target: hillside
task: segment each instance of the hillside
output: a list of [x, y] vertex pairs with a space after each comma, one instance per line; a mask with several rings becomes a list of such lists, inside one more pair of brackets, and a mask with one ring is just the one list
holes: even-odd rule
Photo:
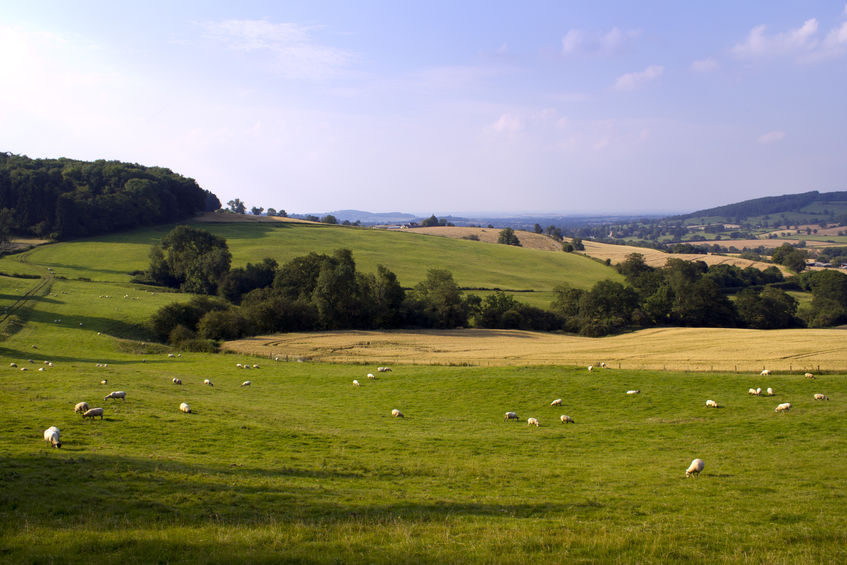
[[688, 223], [748, 223], [752, 221], [780, 220], [792, 224], [815, 223], [828, 223], [847, 224], [847, 191], [823, 193], [816, 191], [810, 191], [805, 193], [759, 198], [698, 211], [669, 218], [667, 220], [682, 220]]

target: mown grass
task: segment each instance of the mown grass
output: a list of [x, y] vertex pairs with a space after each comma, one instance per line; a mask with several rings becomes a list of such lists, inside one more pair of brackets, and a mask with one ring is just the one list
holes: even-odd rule
[[[362, 228], [286, 223], [207, 223], [195, 225], [226, 238], [233, 256], [233, 267], [270, 257], [282, 264], [293, 258], [310, 252], [329, 253], [340, 248], [352, 249], [359, 271], [375, 272], [378, 264], [383, 264], [397, 274], [402, 285], [410, 287], [425, 279], [429, 268], [449, 269], [460, 286], [550, 292], [555, 285], [566, 281], [575, 287], [586, 288], [603, 279], [621, 280], [620, 275], [612, 268], [576, 255], [415, 234]], [[51, 266], [59, 277], [108, 282], [129, 282], [131, 272], [148, 268], [150, 245], [161, 240], [171, 226], [162, 227], [40, 247], [24, 255], [24, 260], [36, 265]], [[8, 257], [0, 260], [0, 271], [12, 269], [11, 263], [21, 260]]]

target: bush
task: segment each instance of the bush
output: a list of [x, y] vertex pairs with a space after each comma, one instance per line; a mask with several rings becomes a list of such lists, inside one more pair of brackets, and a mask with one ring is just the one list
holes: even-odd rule
[[204, 339], [190, 339], [180, 343], [180, 349], [187, 352], [210, 353], [217, 353], [219, 349], [218, 343], [212, 340]]

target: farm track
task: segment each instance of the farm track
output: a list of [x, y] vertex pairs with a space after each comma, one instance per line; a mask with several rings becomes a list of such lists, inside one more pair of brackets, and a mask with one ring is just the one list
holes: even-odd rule
[[[44, 269], [45, 272], [41, 276], [38, 283], [23, 294], [10, 306], [0, 316], [0, 326], [2, 326], [8, 319], [19, 311], [33, 298], [38, 295], [46, 287], [49, 289], [54, 279], [52, 274], [49, 270]], [[29, 264], [25, 259], [28, 254], [23, 254], [18, 257], [18, 261]]]

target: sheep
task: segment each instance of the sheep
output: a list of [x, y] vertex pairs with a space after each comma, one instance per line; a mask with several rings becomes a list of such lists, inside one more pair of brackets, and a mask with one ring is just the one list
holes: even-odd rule
[[760, 387], [756, 389], [756, 394], [757, 396], [761, 396], [762, 392], [762, 390]]
[[529, 426], [535, 425], [537, 427], [541, 426], [537, 418], [531, 417], [527, 420]]
[[791, 408], [791, 404], [789, 403], [781, 403], [783, 404], [779, 404], [775, 409], [775, 412], [786, 412], [790, 410]]
[[560, 419], [563, 424], [570, 423], [575, 423], [572, 417], [571, 417], [567, 415], [562, 415], [561, 414]]
[[814, 399], [817, 400], [827, 400], [828, 402], [829, 398], [827, 396], [821, 393], [817, 393], [815, 394], [814, 395]]
[[39, 367], [38, 370], [39, 372], [43, 372], [45, 370], [44, 367]]
[[705, 405], [707, 407], [719, 408], [718, 407], [718, 405], [716, 401], [709, 399], [707, 399]]
[[257, 364], [253, 364], [252, 368], [254, 369], [258, 369], [261, 367]]
[[749, 388], [748, 391], [748, 395], [758, 395], [758, 394], [754, 388]]
[[102, 379], [100, 382], [101, 385], [104, 385], [108, 383], [107, 379]]
[[590, 364], [587, 368], [587, 369], [590, 373], [593, 369], [593, 366], [591, 365]]
[[191, 413], [191, 409], [189, 405], [187, 403], [183, 402], [179, 405], [179, 408], [181, 412], [190, 414]]
[[27, 367], [22, 367], [21, 366], [20, 371], [26, 371], [28, 370]]
[[240, 363], [236, 363], [236, 367], [238, 368], [242, 368], [244, 366]]
[[770, 387], [768, 387], [765, 392], [766, 392], [766, 396], [774, 396], [774, 392], [772, 388]]
[[504, 420], [508, 421], [513, 419], [515, 420], [519, 420], [519, 415], [518, 417], [517, 413], [509, 411], [511, 412], [505, 412], [505, 416]]
[[372, 373], [368, 373], [367, 376], [368, 379], [371, 380], [375, 380], [376, 378]]
[[56, 426], [52, 426], [45, 430], [43, 435], [45, 440], [53, 446], [51, 447], [61, 448], [60, 431]]
[[808, 372], [804, 374], [805, 378], [812, 380], [816, 379], [815, 378], [814, 374]]
[[562, 399], [560, 398], [553, 400], [550, 405], [553, 406], [560, 406], [562, 403]]
[[11, 368], [16, 368], [18, 367], [17, 363], [13, 362], [11, 362], [10, 365]]
[[767, 369], [763, 369], [760, 373], [760, 376], [769, 376], [771, 373], [771, 371]]
[[74, 412], [77, 413], [83, 413], [90, 409], [88, 403], [83, 401], [76, 404], [74, 408]]
[[701, 473], [705, 466], [704, 460], [697, 458], [692, 461], [685, 474], [688, 479], [692, 474], [696, 477], [699, 477], [700, 471]]
[[391, 372], [391, 368], [389, 367], [379, 367], [377, 368], [378, 372]]
[[204, 384], [210, 386], [214, 386], [212, 382], [207, 378], [208, 379], [204, 379]]
[[629, 390], [625, 392], [628, 395], [633, 395], [640, 394], [640, 390]]
[[89, 418], [94, 419], [94, 417], [99, 416], [103, 420], [104, 410], [101, 406], [96, 408], [93, 408], [87, 411], [82, 415], [83, 419]]
[[125, 400], [126, 395], [126, 391], [114, 391], [107, 395], [104, 399], [104, 401], [110, 399], [108, 398], [116, 399], [121, 398], [119, 399]]
[[357, 381], [359, 380], [354, 379], [352, 382], [353, 386], [359, 387], [360, 385], [361, 384]]
[[404, 416], [402, 412], [401, 412], [397, 409], [393, 409], [391, 413], [393, 417], [398, 418], [404, 418]]
[[245, 369], [249, 369], [251, 368], [250, 365], [246, 364], [244, 364], [242, 368]]
[[168, 358], [174, 358], [175, 356], [175, 354], [173, 353], [168, 353]]
[[181, 379], [174, 377], [172, 380], [173, 384], [180, 385], [182, 385], [182, 383]]
[[252, 382], [250, 380], [246, 380], [239, 386], [243, 387], [247, 386], [251, 386]]

